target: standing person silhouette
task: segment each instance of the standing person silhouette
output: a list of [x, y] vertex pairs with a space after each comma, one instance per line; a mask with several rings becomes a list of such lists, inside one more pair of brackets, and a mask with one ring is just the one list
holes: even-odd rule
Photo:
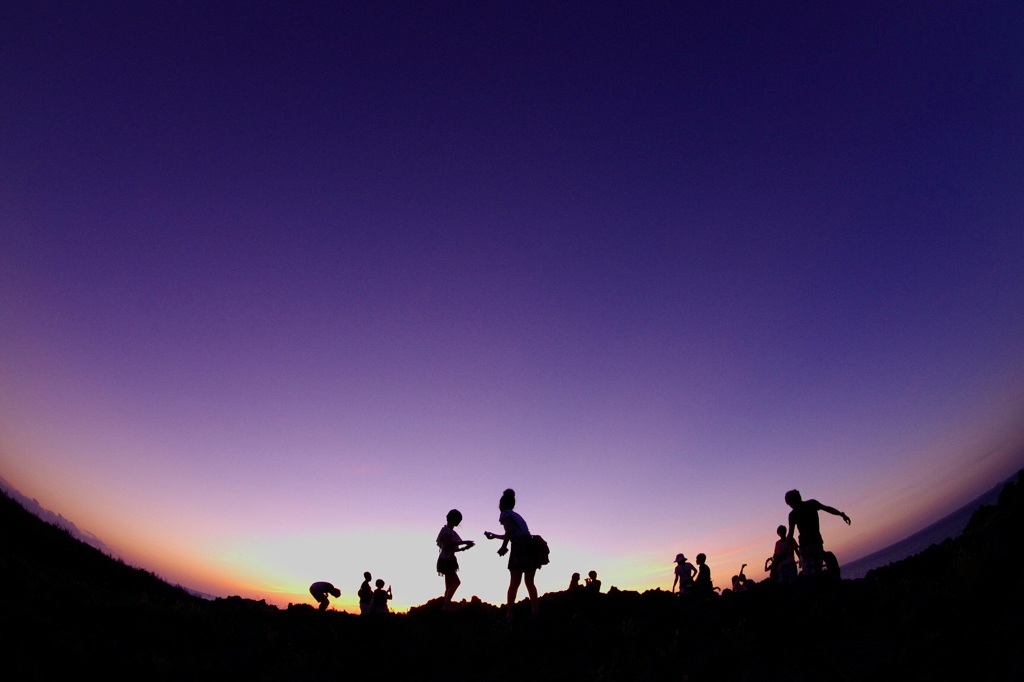
[[818, 511], [822, 511], [841, 517], [847, 525], [851, 525], [851, 520], [845, 513], [833, 508], [822, 504], [814, 499], [803, 501], [800, 492], [796, 489], [788, 491], [785, 495], [785, 502], [792, 510], [789, 515], [788, 538], [792, 540], [795, 527], [799, 532], [799, 544], [803, 573], [813, 574], [821, 571], [824, 554], [823, 541], [820, 533]]
[[710, 568], [706, 565], [706, 555], [702, 553], [698, 553], [695, 559], [697, 566], [697, 576], [693, 585], [693, 590], [694, 594], [705, 596], [713, 594], [714, 590], [712, 581]]
[[442, 605], [442, 609], [448, 609], [455, 592], [461, 584], [458, 574], [459, 566], [455, 553], [467, 550], [476, 544], [472, 541], [463, 541], [454, 528], [461, 523], [463, 517], [460, 511], [456, 509], [451, 509], [446, 516], [446, 523], [442, 528], [437, 536], [436, 543], [439, 549], [439, 554], [436, 567], [438, 574], [445, 577], [445, 591]]
[[675, 558], [676, 566], [674, 570], [674, 577], [672, 589], [671, 591], [675, 591], [677, 584], [679, 589], [679, 595], [689, 591], [693, 584], [694, 577], [697, 573], [697, 569], [690, 563], [683, 553], [678, 553]]
[[390, 612], [387, 602], [393, 598], [391, 586], [389, 586], [385, 590], [385, 580], [378, 578], [375, 582], [376, 588], [373, 593], [371, 611], [375, 614], [385, 614]]
[[534, 581], [535, 574], [539, 566], [533, 547], [532, 537], [524, 519], [513, 510], [516, 502], [514, 489], [506, 489], [499, 501], [499, 521], [505, 530], [503, 534], [485, 532], [486, 539], [501, 539], [503, 542], [497, 553], [502, 556], [509, 552], [508, 547], [511, 543], [511, 552], [508, 564], [510, 575], [510, 583], [507, 595], [507, 618], [511, 620], [519, 587], [524, 578], [531, 605], [531, 611], [535, 616], [539, 610], [537, 590]]
[[363, 576], [364, 580], [359, 589], [357, 595], [359, 600], [360, 614], [364, 615], [371, 612], [373, 592], [373, 588], [369, 585], [372, 577], [370, 572], [364, 572]]
[[773, 555], [770, 560], [771, 580], [783, 584], [792, 584], [797, 579], [797, 570], [796, 557], [801, 554], [796, 540], [788, 536], [786, 526], [781, 525], [776, 529], [779, 539], [775, 544]]
[[341, 591], [329, 582], [319, 581], [312, 584], [309, 589], [310, 593], [319, 604], [318, 611], [326, 611], [329, 605], [329, 599], [328, 594], [332, 595], [337, 598], [341, 596]]

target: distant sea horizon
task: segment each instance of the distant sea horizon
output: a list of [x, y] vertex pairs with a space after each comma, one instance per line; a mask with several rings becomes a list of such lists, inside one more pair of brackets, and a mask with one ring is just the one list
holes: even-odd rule
[[1018, 477], [1016, 473], [974, 500], [936, 522], [885, 548], [845, 564], [841, 564], [841, 574], [844, 579], [856, 579], [865, 577], [870, 570], [888, 565], [919, 553], [933, 545], [958, 536], [963, 532], [974, 513], [980, 506], [996, 504], [1000, 493], [1005, 485]]

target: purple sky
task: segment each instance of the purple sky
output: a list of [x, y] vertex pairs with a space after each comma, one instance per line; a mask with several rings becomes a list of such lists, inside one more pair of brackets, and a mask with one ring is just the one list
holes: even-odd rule
[[[1017, 2], [762, 4], [731, 10], [714, 3], [239, 3], [31, 2], [0, 8], [0, 475], [136, 561], [168, 578], [214, 593], [299, 602], [312, 580], [333, 580], [349, 606], [364, 569], [393, 583], [399, 608], [441, 595], [433, 539], [452, 506], [464, 511], [463, 538], [495, 530], [500, 492], [514, 486], [523, 517], [552, 544], [552, 563], [537, 576], [542, 590], [562, 589], [573, 571], [598, 570], [606, 584], [632, 589], [669, 585], [674, 554], [705, 552], [721, 587], [743, 562], [760, 568], [787, 513], [782, 494], [793, 487], [851, 514], [853, 526], [823, 518], [825, 545], [847, 562], [878, 549], [943, 516], [1024, 465], [1024, 6]], [[460, 596], [502, 602], [508, 576], [492, 542], [464, 554]]]

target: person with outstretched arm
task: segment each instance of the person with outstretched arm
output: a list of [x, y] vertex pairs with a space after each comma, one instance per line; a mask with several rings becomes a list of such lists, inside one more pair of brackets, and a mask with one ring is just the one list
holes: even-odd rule
[[799, 531], [799, 545], [803, 573], [813, 574], [821, 571], [824, 554], [823, 541], [820, 533], [818, 512], [823, 511], [842, 518], [848, 525], [852, 524], [850, 518], [844, 513], [832, 507], [825, 505], [814, 499], [803, 501], [799, 490], [789, 490], [785, 495], [785, 502], [792, 510], [789, 515], [788, 538], [792, 540], [794, 533], [794, 528]]

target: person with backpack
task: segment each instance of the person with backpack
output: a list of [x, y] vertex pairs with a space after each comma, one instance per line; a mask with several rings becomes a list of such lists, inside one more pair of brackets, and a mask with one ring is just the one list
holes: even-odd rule
[[370, 613], [372, 609], [373, 588], [369, 585], [372, 577], [371, 573], [367, 571], [363, 573], [364, 580], [359, 589], [357, 595], [359, 600], [360, 614], [363, 615]]
[[[546, 542], [535, 543], [525, 520], [514, 509], [516, 503], [514, 490], [506, 489], [499, 501], [499, 521], [504, 529], [504, 533], [496, 534], [488, 531], [484, 534], [487, 539], [499, 539], [503, 541], [497, 553], [502, 556], [509, 552], [509, 544], [511, 549], [508, 565], [510, 580], [507, 596], [507, 618], [511, 620], [520, 583], [525, 579], [528, 594], [531, 605], [531, 611], [535, 616], [539, 611], [539, 600], [534, 580], [536, 572], [546, 557], [539, 556], [546, 553]], [[536, 551], [536, 545], [544, 543], [542, 552]]]

